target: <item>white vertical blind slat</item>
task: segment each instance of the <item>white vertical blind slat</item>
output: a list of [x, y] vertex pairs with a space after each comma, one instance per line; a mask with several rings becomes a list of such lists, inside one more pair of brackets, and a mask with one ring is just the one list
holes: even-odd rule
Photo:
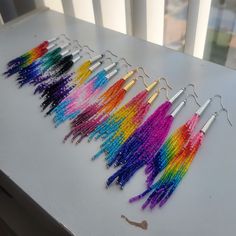
[[48, 7], [53, 10], [57, 11], [61, 13], [64, 13], [64, 11], [63, 7], [62, 2], [61, 0], [44, 0], [44, 5]]
[[93, 0], [93, 9], [94, 13], [95, 23], [100, 26], [103, 26], [102, 15], [101, 8], [101, 4], [100, 0]]
[[146, 6], [147, 26], [147, 41], [148, 41], [161, 45], [163, 45], [164, 41], [163, 39], [164, 37], [164, 22], [165, 4], [165, 0], [146, 0]]
[[127, 34], [126, 19], [125, 0], [114, 1], [108, 0], [100, 0], [101, 9], [103, 26], [110, 29], [123, 33]]
[[66, 15], [75, 16], [75, 13], [73, 4], [73, 0], [62, 0], [62, 4], [63, 6], [64, 12]]
[[132, 14], [133, 0], [125, 0], [125, 10], [126, 24], [126, 28], [127, 34], [132, 35], [133, 35], [133, 29]]
[[147, 28], [146, 5], [146, 1], [142, 0], [135, 0], [133, 1], [132, 10], [132, 23], [133, 35], [136, 37], [146, 40], [147, 38]]
[[93, 6], [93, 0], [89, 0], [83, 1], [85, 0], [72, 0], [75, 16], [77, 18], [87, 21], [91, 23], [95, 23], [95, 20]]
[[206, 39], [209, 19], [211, 6], [211, 0], [189, 0], [188, 14], [187, 23], [186, 36], [185, 49], [185, 53], [192, 55], [201, 59], [203, 58]]
[[4, 23], [0, 12], [0, 25], [3, 25]]

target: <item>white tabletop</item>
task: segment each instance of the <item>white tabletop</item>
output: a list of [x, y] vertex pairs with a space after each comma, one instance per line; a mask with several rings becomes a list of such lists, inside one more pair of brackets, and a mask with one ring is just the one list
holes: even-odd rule
[[[235, 181], [236, 177], [235, 136], [235, 127], [230, 129], [223, 114], [219, 117], [207, 135], [202, 147], [188, 173], [168, 203], [161, 209], [140, 211], [141, 202], [134, 204], [129, 204], [128, 199], [144, 190], [144, 174], [141, 170], [130, 182], [122, 192], [115, 187], [105, 190], [105, 179], [113, 173], [112, 169], [106, 170], [103, 157], [94, 162], [90, 161], [91, 156], [99, 149], [99, 141], [88, 144], [86, 140], [78, 146], [70, 144], [62, 144], [62, 140], [68, 129], [68, 122], [55, 130], [50, 117], [45, 119], [39, 109], [40, 101], [38, 96], [33, 96], [31, 87], [18, 89], [13, 78], [7, 79], [0, 78], [0, 169], [46, 211], [76, 235], [94, 235], [98, 236], [111, 235], [142, 235], [146, 233], [150, 235], [175, 235], [188, 236], [199, 235], [232, 236], [236, 230], [236, 188]], [[81, 44], [87, 44], [99, 52], [109, 49], [126, 59], [134, 65], [143, 65], [152, 76], [166, 76], [174, 88], [172, 94], [182, 87], [189, 83], [195, 83], [200, 102], [219, 92], [223, 97], [225, 106], [229, 109], [232, 121], [236, 126], [236, 112], [235, 108], [236, 94], [236, 72], [227, 68], [204, 61], [131, 37], [96, 26], [52, 11], [47, 11], [0, 30], [0, 72], [4, 71], [6, 62], [45, 40], [62, 33], [68, 34], [71, 38], [78, 39]], [[178, 116], [172, 127], [172, 131], [187, 120], [196, 108], [192, 99]], [[147, 232], [129, 225], [120, 218], [121, 213], [135, 221], [147, 220], [149, 226]], [[201, 125], [208, 119], [210, 115], [219, 105], [213, 105], [202, 117]], [[129, 98], [142, 89], [141, 81], [129, 94]], [[163, 96], [155, 103], [154, 108], [164, 100]]]

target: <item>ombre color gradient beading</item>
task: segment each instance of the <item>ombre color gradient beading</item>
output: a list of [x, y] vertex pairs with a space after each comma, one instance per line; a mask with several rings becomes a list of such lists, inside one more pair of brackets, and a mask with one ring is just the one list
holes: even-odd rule
[[189, 142], [184, 149], [173, 158], [168, 165], [163, 174], [161, 178], [154, 184], [141, 194], [134, 197], [129, 200], [131, 203], [141, 199], [149, 193], [152, 192], [144, 204], [143, 203], [142, 209], [145, 209], [149, 205], [152, 210], [158, 204], [160, 208], [165, 204], [179, 184], [187, 172], [198, 150], [202, 143], [204, 135], [203, 131], [199, 131], [193, 138], [191, 138]]
[[174, 132], [167, 140], [156, 154], [154, 158], [149, 161], [145, 169], [145, 172], [148, 176], [146, 183], [147, 181], [147, 186], [149, 187], [153, 182], [155, 178], [161, 171], [165, 169], [172, 159], [175, 156], [183, 149], [185, 144], [189, 141], [190, 137], [198, 122], [200, 118], [198, 114], [194, 114], [192, 118], [190, 119], [183, 125]]
[[147, 101], [148, 90], [144, 90], [137, 95], [129, 102], [122, 107], [110, 116], [106, 121], [99, 125], [89, 137], [89, 142], [94, 136], [96, 140], [101, 137], [102, 139], [106, 139], [101, 146], [101, 150], [94, 156], [94, 159], [98, 157], [101, 153], [106, 153], [105, 159], [107, 163], [107, 166], [111, 166], [115, 162], [115, 157], [119, 149], [132, 133], [136, 130], [143, 120], [149, 109], [151, 105]]

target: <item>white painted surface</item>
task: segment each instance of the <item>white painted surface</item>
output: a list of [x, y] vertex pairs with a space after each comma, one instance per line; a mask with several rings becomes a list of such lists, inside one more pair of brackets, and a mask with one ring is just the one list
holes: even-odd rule
[[[141, 202], [132, 205], [128, 203], [129, 197], [141, 192], [144, 188], [145, 179], [142, 170], [135, 176], [122, 192], [115, 187], [106, 190], [104, 185], [106, 178], [112, 174], [114, 170], [105, 168], [103, 158], [91, 163], [90, 158], [99, 149], [99, 142], [93, 142], [89, 144], [85, 141], [78, 146], [68, 144], [62, 145], [62, 139], [68, 131], [68, 123], [55, 129], [50, 118], [44, 118], [39, 108], [40, 102], [38, 96], [33, 96], [31, 87], [18, 89], [14, 80], [0, 78], [0, 169], [53, 217], [63, 224], [76, 235], [91, 236], [118, 235], [137, 236], [141, 235], [190, 236], [231, 236], [235, 234], [236, 228], [235, 220], [236, 216], [236, 206], [234, 202], [236, 197], [235, 174], [236, 159], [234, 155], [235, 151], [235, 126], [231, 130], [222, 115], [216, 121], [207, 135], [204, 143], [188, 173], [173, 196], [163, 209], [151, 211], [140, 211]], [[235, 100], [236, 72], [232, 70], [204, 61], [124, 35], [50, 11], [48, 11], [0, 31], [0, 71], [4, 71], [7, 61], [21, 54], [46, 39], [62, 33], [67, 33], [70, 37], [78, 39], [81, 44], [87, 44], [100, 52], [109, 49], [136, 65], [143, 65], [146, 70], [155, 77], [159, 75], [166, 77], [175, 89], [170, 93], [173, 94], [180, 88], [189, 83], [195, 83], [199, 98], [202, 103], [213, 94], [218, 93], [222, 94], [225, 106], [229, 109], [232, 122], [236, 124]], [[178, 116], [172, 127], [172, 131], [189, 118], [197, 108], [191, 99], [185, 108]], [[147, 233], [126, 223], [120, 218], [121, 213], [135, 221], [147, 220], [149, 225]], [[204, 123], [218, 106], [214, 104], [204, 114], [200, 126]], [[129, 93], [128, 98], [130, 98], [143, 88], [140, 81]], [[163, 95], [155, 103], [153, 109], [163, 101]]]

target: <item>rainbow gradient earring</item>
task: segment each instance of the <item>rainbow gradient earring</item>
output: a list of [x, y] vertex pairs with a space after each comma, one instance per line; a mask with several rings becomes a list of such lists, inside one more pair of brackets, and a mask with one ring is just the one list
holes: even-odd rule
[[187, 87], [192, 86], [194, 89], [194, 85], [190, 84], [184, 88], [180, 89], [172, 98], [166, 101], [158, 107], [152, 115], [129, 137], [119, 150], [119, 151], [115, 158], [116, 159], [115, 166], [118, 166], [125, 163], [131, 150], [135, 143], [140, 142], [138, 143], [142, 144], [146, 138], [145, 133], [151, 132], [152, 128], [152, 126], [155, 126], [160, 120], [164, 119], [165, 116], [172, 106], [172, 105], [185, 91]]
[[[155, 81], [149, 86], [138, 94], [129, 102], [122, 107], [112, 115], [108, 119], [95, 129], [95, 130], [90, 136], [89, 141], [95, 136], [96, 140], [101, 137], [103, 140], [106, 139], [101, 146], [99, 151], [92, 159], [94, 160], [99, 157], [103, 153], [107, 154], [106, 155], [105, 159], [107, 163], [107, 167], [109, 167], [115, 162], [115, 158], [118, 151], [122, 145], [138, 127], [142, 122], [144, 118], [148, 112], [152, 104], [158, 96], [161, 89], [165, 89], [167, 88], [162, 88], [157, 91], [149, 98], [148, 97], [149, 92], [158, 84], [160, 80]], [[168, 87], [170, 87], [167, 82], [166, 83]], [[164, 78], [160, 78], [165, 80]]]
[[[71, 136], [73, 136], [72, 141], [79, 137], [80, 137], [76, 143], [78, 144], [83, 138], [87, 136], [101, 123], [108, 118], [110, 114], [121, 102], [124, 98], [127, 92], [136, 84], [137, 78], [131, 80], [128, 84], [124, 85], [126, 80], [132, 76], [137, 70], [132, 70], [124, 76], [119, 80], [112, 86], [100, 97], [96, 103], [92, 104], [85, 109], [84, 112], [77, 116], [72, 122], [71, 130], [69, 134], [65, 137], [64, 141], [68, 139]], [[113, 91], [112, 96], [106, 96], [110, 93], [108, 91]]]
[[[54, 65], [42, 76], [37, 80], [36, 85], [38, 85], [35, 90], [34, 94], [39, 93], [43, 93], [45, 89], [49, 88], [52, 85], [63, 78], [61, 76], [68, 72], [73, 66], [75, 64], [82, 58], [82, 55], [80, 55], [84, 48], [88, 48], [89, 47], [85, 45], [85, 46], [72, 52], [68, 55], [65, 55], [69, 52], [67, 51], [65, 51], [63, 52], [65, 56], [63, 58], [56, 62], [56, 64]], [[87, 54], [91, 55], [87, 52], [86, 54]]]
[[[188, 95], [185, 100], [180, 103], [171, 114], [167, 115], [167, 113], [157, 124], [154, 119], [155, 125], [151, 124], [141, 133], [142, 137], [145, 137], [142, 142], [136, 142], [132, 144], [134, 145], [130, 148], [130, 152], [121, 160], [115, 164], [124, 164], [121, 168], [110, 177], [108, 178], [107, 182], [107, 186], [110, 186], [113, 181], [118, 178], [117, 182], [122, 190], [123, 188], [130, 179], [138, 170], [144, 166], [153, 158], [155, 154], [160, 148], [164, 142], [168, 134], [173, 121], [176, 116], [186, 104], [188, 96], [192, 96], [196, 99], [193, 95]], [[153, 117], [151, 115], [149, 119]], [[151, 130], [149, 129], [151, 125]], [[146, 121], [143, 125], [145, 125]]]
[[[66, 100], [70, 100], [70, 104], [67, 105], [67, 107], [64, 107], [64, 111], [61, 111], [65, 114], [71, 119], [75, 118], [80, 112], [81, 114], [81, 106], [85, 106], [82, 104], [90, 104], [93, 98], [97, 96], [107, 85], [110, 80], [118, 73], [121, 68], [122, 67], [114, 69], [123, 59], [125, 63], [125, 67], [129, 65], [127, 61], [123, 58], [122, 58], [106, 67], [91, 78], [87, 80], [84, 85], [82, 85], [68, 96]], [[105, 58], [108, 59], [112, 61], [112, 59], [110, 58]], [[78, 102], [82, 100], [84, 102]], [[83, 96], [80, 95], [85, 95]]]
[[134, 202], [141, 199], [149, 193], [152, 192], [148, 198], [142, 206], [142, 209], [144, 209], [149, 205], [152, 210], [157, 204], [160, 208], [164, 205], [174, 192], [187, 172], [195, 157], [199, 149], [208, 130], [213, 123], [221, 112], [224, 111], [227, 115], [228, 122], [232, 127], [232, 124], [229, 119], [227, 110], [225, 108], [221, 108], [218, 112], [215, 112], [205, 124], [199, 132], [191, 138], [187, 144], [182, 150], [182, 151], [175, 156], [168, 165], [160, 179], [154, 184], [141, 194], [134, 197], [129, 200], [130, 203]]
[[175, 131], [167, 140], [156, 154], [154, 158], [149, 162], [148, 163], [145, 169], [145, 174], [148, 175], [146, 182], [148, 187], [151, 186], [151, 185], [156, 177], [161, 171], [165, 169], [170, 162], [184, 147], [188, 142], [193, 133], [194, 130], [199, 121], [201, 116], [203, 113], [208, 107], [214, 99], [215, 98], [220, 98], [220, 104], [223, 109], [223, 105], [221, 101], [221, 96], [217, 94], [207, 100], [206, 101], [194, 114], [189, 120]]
[[64, 55], [68, 52], [70, 51], [66, 50], [63, 49], [66, 49], [69, 45], [70, 47], [70, 43], [68, 43], [61, 46], [60, 46], [51, 51], [47, 53], [43, 56], [34, 61], [33, 63], [25, 67], [19, 71], [19, 75], [17, 79], [18, 82], [21, 88], [23, 86], [26, 84], [34, 84], [36, 79], [42, 76], [48, 70], [58, 61], [61, 60]]
[[[113, 71], [109, 72], [112, 69], [118, 64], [116, 63], [112, 63], [112, 64], [108, 66], [103, 70], [101, 74], [98, 74], [91, 79], [90, 79], [86, 81], [88, 82], [78, 88], [65, 98], [53, 111], [55, 114], [54, 121], [56, 126], [60, 125], [63, 122], [69, 119], [73, 119], [80, 113], [91, 103], [93, 98], [97, 96], [107, 84], [112, 77], [114, 76], [118, 73], [118, 69], [114, 69]], [[97, 63], [93, 66], [93, 68], [89, 70], [91, 70], [96, 67], [94, 67]], [[98, 62], [100, 64], [102, 63]]]
[[56, 46], [56, 45], [54, 42], [58, 40], [58, 37], [57, 37], [45, 41], [40, 44], [34, 48], [28, 51], [22, 55], [12, 60], [7, 63], [8, 69], [4, 74], [5, 75], [8, 77], [9, 77], [18, 72], [19, 72], [20, 69], [25, 67], [29, 65], [39, 58], [45, 54], [50, 50]]
[[[89, 96], [90, 98], [97, 95], [101, 90], [105, 88], [108, 83], [110, 79], [118, 73], [118, 69], [111, 71], [116, 65], [114, 62], [99, 72], [94, 76], [90, 79], [86, 81], [83, 85], [77, 87], [74, 84], [70, 85], [66, 84], [66, 86], [56, 86], [59, 90], [59, 91], [55, 89], [55, 85], [53, 90], [48, 89], [46, 93], [45, 92], [45, 96], [47, 92], [46, 100], [42, 103], [42, 106], [43, 110], [51, 104], [53, 104], [51, 108], [46, 114], [48, 116], [59, 103], [57, 102], [61, 102], [66, 96], [68, 100], [69, 99], [73, 99], [74, 101], [83, 95], [83, 99], [85, 99], [86, 100]], [[70, 90], [70, 96], [68, 93], [68, 88], [72, 88]], [[58, 97], [59, 93], [58, 92], [60, 91], [60, 97]], [[105, 59], [109, 59], [111, 58], [107, 58]], [[61, 84], [61, 79], [60, 82]]]

